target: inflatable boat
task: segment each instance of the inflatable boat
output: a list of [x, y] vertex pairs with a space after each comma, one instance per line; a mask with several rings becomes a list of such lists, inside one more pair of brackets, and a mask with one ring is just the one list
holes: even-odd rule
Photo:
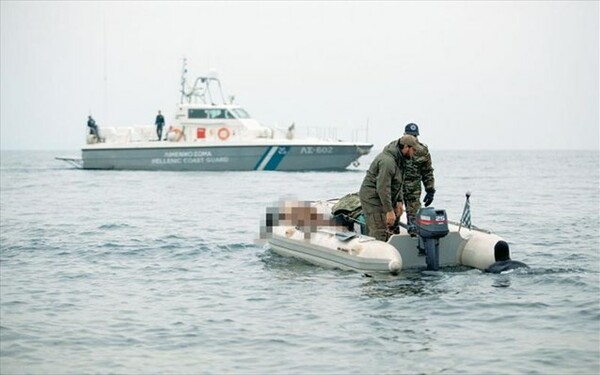
[[355, 271], [367, 274], [378, 273], [387, 273], [398, 274], [401, 270], [424, 268], [430, 270], [436, 270], [448, 266], [467, 266], [486, 271], [501, 261], [510, 261], [507, 244], [501, 237], [488, 231], [448, 220], [445, 210], [431, 207], [419, 209], [416, 222], [417, 234], [410, 235], [403, 214], [395, 234], [392, 234], [387, 242], [377, 240], [364, 234], [366, 230], [363, 218], [348, 221], [340, 220], [340, 214], [331, 212], [337, 200], [307, 202], [303, 201], [281, 201], [278, 206], [267, 209], [266, 215], [261, 227], [261, 237], [265, 239], [275, 253], [285, 256], [298, 258], [319, 266]]

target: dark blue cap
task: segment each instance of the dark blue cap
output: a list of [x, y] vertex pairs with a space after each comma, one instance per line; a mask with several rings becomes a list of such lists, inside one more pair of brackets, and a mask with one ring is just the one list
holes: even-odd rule
[[413, 123], [410, 123], [405, 126], [405, 134], [413, 135], [414, 136], [418, 136], [419, 134], [419, 129], [417, 124]]

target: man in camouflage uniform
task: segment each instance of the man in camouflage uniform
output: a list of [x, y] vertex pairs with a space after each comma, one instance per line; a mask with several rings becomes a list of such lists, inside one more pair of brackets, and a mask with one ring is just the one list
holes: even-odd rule
[[[420, 202], [421, 192], [421, 183], [423, 184], [426, 194], [424, 198], [424, 206], [427, 207], [433, 202], [435, 192], [434, 177], [431, 156], [426, 145], [419, 142], [420, 149], [407, 164], [406, 169], [405, 179], [403, 187], [403, 194], [407, 217], [408, 232], [412, 236], [416, 235], [416, 225], [415, 220], [417, 212], [421, 206]], [[405, 126], [405, 134], [414, 136], [415, 138], [419, 136], [419, 129], [416, 123], [410, 123]]]
[[360, 201], [366, 220], [368, 235], [382, 241], [387, 241], [392, 231], [398, 217], [402, 216], [403, 208], [402, 185], [407, 162], [416, 153], [420, 146], [416, 138], [411, 135], [405, 135], [398, 139], [388, 144], [380, 154], [374, 159], [366, 173], [359, 192]]

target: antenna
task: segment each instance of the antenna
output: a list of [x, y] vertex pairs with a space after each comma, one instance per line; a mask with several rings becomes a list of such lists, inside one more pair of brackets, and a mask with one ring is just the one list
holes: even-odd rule
[[180, 104], [186, 102], [191, 104], [193, 99], [195, 103], [199, 99], [206, 103], [214, 104], [213, 95], [210, 85], [212, 81], [216, 81], [220, 95], [221, 103], [225, 104], [226, 103], [222, 88], [220, 81], [217, 77], [217, 71], [211, 70], [207, 76], [200, 76], [195, 79], [193, 86], [188, 90], [186, 90], [186, 79], [185, 77], [187, 73], [187, 59], [183, 57], [183, 63], [181, 77], [181, 93]]
[[186, 95], [185, 92], [185, 83], [186, 81], [185, 76], [187, 72], [187, 66], [186, 68], [187, 62], [187, 60], [184, 56], [183, 58], [182, 70], [181, 77], [181, 92], [180, 103], [183, 103], [184, 97]]

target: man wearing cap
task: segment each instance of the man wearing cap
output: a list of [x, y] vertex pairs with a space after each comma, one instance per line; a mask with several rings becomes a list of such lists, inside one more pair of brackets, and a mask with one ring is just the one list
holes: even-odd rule
[[407, 164], [406, 169], [403, 188], [403, 194], [406, 210], [408, 231], [411, 236], [416, 236], [416, 225], [415, 220], [417, 212], [421, 206], [420, 202], [421, 192], [421, 182], [425, 188], [424, 206], [427, 207], [433, 202], [435, 191], [435, 184], [431, 156], [426, 145], [418, 142], [419, 130], [418, 125], [414, 123], [410, 123], [405, 126], [405, 135], [411, 135], [415, 137], [421, 148]]
[[387, 241], [394, 228], [397, 218], [403, 214], [403, 206], [402, 186], [407, 162], [421, 146], [413, 135], [405, 135], [389, 144], [384, 149], [372, 162], [362, 183], [359, 193], [361, 204], [366, 220], [368, 235], [382, 241]]

